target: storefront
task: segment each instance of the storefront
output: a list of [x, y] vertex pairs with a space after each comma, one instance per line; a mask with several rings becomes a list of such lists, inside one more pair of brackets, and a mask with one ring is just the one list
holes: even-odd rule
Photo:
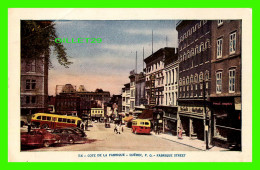
[[162, 107], [163, 113], [163, 132], [168, 134], [175, 135], [176, 137], [177, 133], [177, 113], [178, 107], [174, 106], [164, 106]]
[[219, 146], [232, 149], [240, 150], [241, 148], [241, 98], [227, 97], [219, 97], [217, 98], [211, 98], [212, 102], [213, 124], [213, 144]]

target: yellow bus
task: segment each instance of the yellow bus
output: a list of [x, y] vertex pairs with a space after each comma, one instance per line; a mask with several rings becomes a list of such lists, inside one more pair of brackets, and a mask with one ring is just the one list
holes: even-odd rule
[[31, 122], [32, 126], [34, 126], [44, 128], [53, 128], [51, 129], [62, 127], [76, 127], [80, 125], [82, 121], [79, 117], [69, 116], [53, 114], [45, 113], [37, 113], [32, 115]]
[[149, 120], [145, 119], [135, 119], [137, 120], [133, 120], [132, 123], [132, 132], [136, 134], [139, 133], [150, 134], [151, 128], [151, 124]]

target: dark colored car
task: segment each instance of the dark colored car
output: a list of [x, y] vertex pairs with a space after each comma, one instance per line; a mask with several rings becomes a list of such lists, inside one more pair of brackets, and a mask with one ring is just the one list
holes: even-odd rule
[[21, 135], [21, 145], [24, 146], [43, 146], [47, 147], [55, 143], [59, 143], [60, 141], [60, 136], [53, 134], [49, 133], [47, 130], [43, 129], [36, 129], [29, 132], [30, 133], [24, 132], [22, 132]]
[[105, 128], [110, 128], [110, 123], [105, 123]]
[[86, 142], [86, 138], [82, 137], [74, 130], [70, 128], [62, 128], [60, 129], [55, 129], [52, 133], [56, 135], [59, 135], [61, 139], [60, 138], [60, 143], [67, 143], [72, 144], [77, 143], [81, 142], [79, 143], [84, 143]]
[[76, 127], [70, 127], [66, 129], [72, 129], [73, 130], [82, 137], [87, 137], [86, 133], [80, 128]]

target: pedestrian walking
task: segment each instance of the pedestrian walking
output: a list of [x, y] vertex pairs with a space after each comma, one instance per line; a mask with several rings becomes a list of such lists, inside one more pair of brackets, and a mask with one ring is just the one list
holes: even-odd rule
[[183, 139], [182, 136], [182, 128], [180, 126], [178, 129], [178, 139]]
[[117, 123], [117, 134], [120, 134], [120, 127]]

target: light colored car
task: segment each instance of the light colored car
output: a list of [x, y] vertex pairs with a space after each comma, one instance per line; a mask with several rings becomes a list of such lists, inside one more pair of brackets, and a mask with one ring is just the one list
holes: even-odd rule
[[96, 120], [93, 122], [97, 123], [99, 121]]

